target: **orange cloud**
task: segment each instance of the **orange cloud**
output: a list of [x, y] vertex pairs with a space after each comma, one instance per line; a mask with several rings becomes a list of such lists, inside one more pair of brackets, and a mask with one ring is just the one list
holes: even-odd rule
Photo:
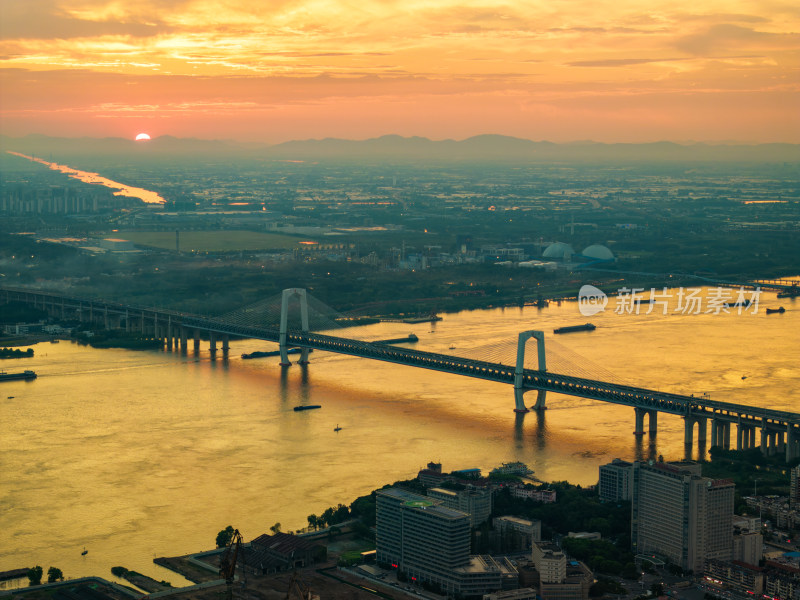
[[[5, 0], [0, 48], [1, 124], [5, 132], [96, 131], [114, 135], [137, 120], [156, 118], [165, 133], [191, 132], [207, 115], [216, 115], [213, 127], [206, 125], [202, 134], [280, 139], [337, 135], [356, 137], [387, 133], [453, 137], [492, 132], [558, 140], [594, 138], [604, 141], [646, 141], [669, 137], [798, 142], [797, 103], [800, 12], [788, 5], [749, 1], [708, 0], [699, 8], [696, 2], [573, 1], [559, 0], [541, 4], [442, 0], [367, 0], [356, 7], [332, 0], [139, 0]], [[710, 105], [726, 103], [723, 112]]]

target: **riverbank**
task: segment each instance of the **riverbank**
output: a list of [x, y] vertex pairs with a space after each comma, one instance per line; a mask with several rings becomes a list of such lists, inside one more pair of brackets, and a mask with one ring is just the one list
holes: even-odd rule
[[49, 334], [26, 334], [24, 335], [0, 337], [0, 345], [10, 348], [15, 348], [35, 345], [40, 343], [53, 341], [55, 338]]
[[30, 358], [34, 356], [34, 351], [31, 347], [24, 351], [17, 348], [2, 347], [0, 350], [0, 359], [7, 359]]

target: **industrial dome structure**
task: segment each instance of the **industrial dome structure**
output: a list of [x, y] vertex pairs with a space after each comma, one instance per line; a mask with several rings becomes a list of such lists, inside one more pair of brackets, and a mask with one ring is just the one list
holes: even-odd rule
[[574, 250], [569, 244], [561, 242], [555, 242], [546, 247], [542, 255], [544, 258], [555, 259], [569, 259], [574, 254]]
[[612, 251], [607, 247], [596, 243], [595, 245], [591, 245], [583, 250], [582, 255], [584, 257], [596, 260], [611, 261], [616, 259]]

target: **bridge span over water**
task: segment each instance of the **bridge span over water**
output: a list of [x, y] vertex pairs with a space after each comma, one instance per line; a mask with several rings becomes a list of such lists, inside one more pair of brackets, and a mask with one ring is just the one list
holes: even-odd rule
[[[523, 394], [535, 390], [538, 398], [531, 409], [544, 411], [547, 392], [551, 392], [627, 406], [634, 409], [636, 435], [645, 435], [644, 416], [648, 417], [648, 434], [656, 436], [658, 412], [676, 415], [684, 418], [684, 440], [688, 450], [692, 447], [696, 430], [698, 444], [732, 448], [732, 431], [735, 425], [735, 449], [742, 450], [758, 447], [766, 454], [785, 453], [787, 460], [800, 456], [800, 413], [781, 411], [671, 393], [549, 372], [547, 368], [544, 335], [536, 331], [520, 332], [518, 340], [516, 365], [509, 365], [400, 347], [388, 343], [370, 342], [322, 334], [309, 331], [305, 290], [296, 289], [284, 290], [280, 327], [260, 326], [148, 307], [141, 307], [93, 299], [79, 298], [23, 288], [0, 287], [0, 300], [30, 303], [59, 318], [77, 319], [106, 327], [137, 331], [163, 341], [165, 347], [187, 351], [191, 338], [195, 352], [199, 351], [202, 337], [208, 338], [213, 356], [220, 342], [223, 354], [228, 354], [230, 337], [266, 340], [279, 344], [282, 367], [290, 366], [287, 349], [301, 348], [300, 363], [307, 363], [309, 349], [332, 352], [508, 384], [513, 386], [516, 412], [527, 412]], [[287, 305], [292, 296], [300, 299], [301, 328], [289, 329]], [[525, 368], [525, 350], [532, 337], [536, 342], [538, 369]]]

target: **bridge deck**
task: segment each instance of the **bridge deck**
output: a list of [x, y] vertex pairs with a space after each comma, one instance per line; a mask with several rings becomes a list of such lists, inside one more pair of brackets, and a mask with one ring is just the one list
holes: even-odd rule
[[[800, 414], [712, 400], [705, 398], [670, 393], [524, 368], [521, 379], [521, 387], [526, 390], [541, 390], [685, 416], [708, 417], [752, 423], [758, 420], [762, 425], [777, 424], [800, 425]], [[398, 347], [306, 332], [290, 332], [287, 336], [287, 344], [395, 363], [515, 385], [515, 370], [514, 366]], [[176, 311], [66, 296], [49, 292], [20, 288], [2, 287], [0, 291], [10, 298], [28, 301], [50, 302], [52, 306], [81, 310], [99, 311], [121, 315], [139, 314], [142, 320], [169, 322], [174, 326], [182, 326], [226, 335], [267, 340], [278, 343], [281, 334], [277, 328], [244, 326]]]

